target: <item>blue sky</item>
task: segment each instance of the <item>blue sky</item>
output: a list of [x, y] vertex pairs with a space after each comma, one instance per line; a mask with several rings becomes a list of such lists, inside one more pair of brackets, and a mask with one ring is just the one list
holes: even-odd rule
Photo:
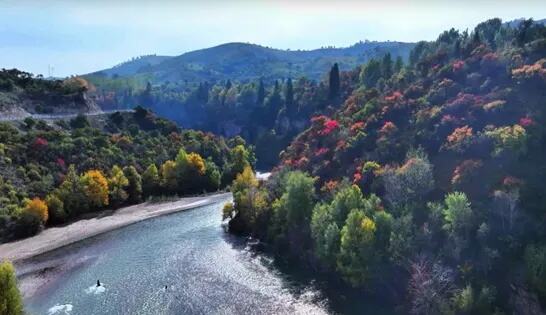
[[395, 1], [340, 0], [336, 1], [286, 0], [269, 1], [261, 0], [139, 1], [68, 0], [64, 1], [0, 0], [0, 68], [17, 68], [34, 73], [48, 74], [48, 65], [54, 68], [53, 75], [58, 76], [87, 73], [109, 67], [136, 56], [148, 54], [174, 55], [227, 42], [248, 42], [284, 49], [310, 49], [325, 46], [348, 46], [360, 40], [392, 40], [405, 41], [434, 40], [441, 31], [453, 27], [460, 29], [472, 28], [478, 23], [489, 18], [498, 17], [507, 20], [523, 17], [539, 19], [546, 18], [546, 6], [540, 1], [465, 0], [451, 1], [442, 0], [418, 1], [401, 0]]

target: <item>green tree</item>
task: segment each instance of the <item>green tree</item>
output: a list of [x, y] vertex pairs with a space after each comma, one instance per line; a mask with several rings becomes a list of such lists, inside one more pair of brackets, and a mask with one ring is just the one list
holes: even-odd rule
[[364, 211], [357, 209], [352, 209], [348, 216], [345, 225], [341, 231], [340, 252], [337, 262], [338, 271], [342, 274], [345, 280], [353, 286], [360, 286], [366, 284], [369, 280], [371, 276], [371, 270], [374, 258], [374, 247], [376, 224], [369, 218], [365, 215]]
[[178, 179], [176, 169], [176, 163], [171, 160], [167, 160], [161, 167], [161, 186], [169, 192], [173, 193], [176, 192], [178, 185]]
[[448, 233], [449, 238], [453, 245], [450, 247], [452, 253], [455, 258], [459, 258], [462, 251], [467, 248], [470, 237], [470, 232], [474, 225], [474, 217], [470, 202], [465, 194], [461, 192], [454, 192], [446, 195], [444, 202], [446, 207], [444, 210], [444, 228]]
[[66, 212], [64, 210], [64, 204], [56, 194], [52, 193], [53, 194], [49, 194], [46, 198], [46, 202], [48, 207], [49, 215], [49, 221], [52, 223], [56, 224], [65, 222], [67, 218]]
[[24, 313], [22, 300], [21, 295], [18, 289], [17, 284], [14, 267], [10, 262], [6, 261], [0, 263], [0, 314], [7, 315], [20, 315]]
[[229, 227], [231, 231], [238, 233], [249, 233], [255, 226], [256, 220], [265, 208], [267, 204], [266, 202], [267, 196], [263, 190], [259, 189], [259, 183], [255, 177], [254, 173], [248, 165], [242, 173], [238, 174], [232, 184], [231, 190], [233, 194], [234, 204], [232, 211], [224, 211], [224, 219], [230, 218]]
[[339, 68], [337, 63], [334, 63], [334, 64], [331, 69], [329, 75], [329, 95], [330, 99], [333, 99], [339, 96], [340, 90], [340, 77]]
[[398, 56], [396, 59], [394, 67], [394, 73], [398, 73], [403, 69], [404, 65], [404, 64], [403, 60], [401, 56]]
[[153, 195], [157, 193], [160, 186], [160, 179], [158, 170], [156, 164], [150, 164], [147, 168], [142, 175], [142, 186], [143, 192], [145, 197]]
[[110, 173], [110, 177], [108, 181], [108, 185], [110, 190], [110, 198], [112, 206], [118, 206], [123, 204], [127, 200], [128, 196], [126, 189], [129, 185], [129, 181], [125, 175], [120, 167], [114, 164]]
[[64, 205], [64, 210], [68, 216], [74, 216], [81, 213], [85, 212], [89, 209], [89, 205], [87, 201], [83, 187], [79, 177], [76, 172], [74, 165], [70, 165], [67, 173], [62, 184], [57, 190], [57, 194]]
[[542, 297], [546, 297], [546, 246], [528, 245], [525, 250], [524, 259], [525, 262], [527, 279], [529, 283]]
[[360, 75], [360, 80], [363, 85], [367, 88], [374, 88], [382, 75], [381, 70], [381, 66], [380, 62], [372, 58], [362, 69]]
[[315, 195], [314, 186], [314, 179], [308, 175], [300, 171], [295, 171], [286, 175], [285, 189], [283, 194], [274, 204], [275, 213], [278, 218], [277, 221], [281, 223], [280, 230], [285, 231], [291, 228], [307, 228], [311, 219], [312, 213], [314, 206]]
[[314, 208], [311, 220], [311, 235], [314, 241], [315, 247], [315, 254], [329, 267], [335, 267], [336, 259], [339, 252], [340, 234], [340, 230], [333, 217], [330, 206], [325, 204], [319, 204]]
[[256, 102], [257, 106], [261, 106], [264, 104], [265, 96], [265, 89], [264, 84], [262, 79], [260, 79], [259, 82], [257, 90], [257, 97]]
[[393, 72], [393, 63], [392, 58], [390, 53], [386, 53], [382, 59], [381, 68], [382, 77], [386, 80], [387, 80], [392, 76]]
[[293, 86], [291, 78], [288, 78], [286, 83], [285, 92], [285, 104], [286, 112], [289, 117], [294, 117], [297, 112], [297, 109], [294, 102], [294, 95]]
[[124, 174], [128, 180], [128, 185], [126, 190], [128, 194], [128, 201], [131, 203], [137, 203], [142, 201], [142, 191], [143, 193], [142, 184], [142, 179], [140, 175], [134, 166], [128, 166], [123, 169]]
[[360, 209], [364, 210], [366, 206], [366, 202], [361, 191], [359, 187], [355, 185], [352, 185], [340, 190], [341, 191], [337, 192], [330, 206], [330, 211], [334, 220], [338, 226], [342, 227], [344, 224], [350, 211], [354, 209]]

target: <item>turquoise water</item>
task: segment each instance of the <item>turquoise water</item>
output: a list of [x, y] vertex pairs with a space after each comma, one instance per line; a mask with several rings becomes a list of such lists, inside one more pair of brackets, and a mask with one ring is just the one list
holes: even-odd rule
[[[212, 205], [149, 220], [98, 236], [38, 257], [30, 263], [35, 266], [51, 261], [62, 260], [65, 266], [71, 266], [68, 271], [60, 274], [53, 282], [25, 301], [27, 310], [31, 314], [264, 314], [321, 314], [333, 312], [328, 299], [312, 281], [301, 281], [279, 271], [268, 257], [254, 254], [245, 244], [245, 240], [225, 233], [220, 223], [222, 202]], [[100, 289], [95, 287], [98, 278], [103, 285]]]

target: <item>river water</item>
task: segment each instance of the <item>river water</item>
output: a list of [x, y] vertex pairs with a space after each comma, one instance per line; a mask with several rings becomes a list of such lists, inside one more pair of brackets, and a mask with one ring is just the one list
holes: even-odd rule
[[[378, 309], [367, 302], [347, 301], [332, 303], [326, 295], [313, 280], [304, 280], [277, 269], [271, 258], [256, 254], [248, 248], [244, 239], [227, 234], [220, 223], [222, 202], [145, 221], [83, 241], [38, 257], [18, 268], [23, 271], [29, 268], [61, 261], [64, 271], [59, 273], [45, 286], [25, 299], [26, 311], [31, 314], [265, 314], [313, 314], [340, 313], [378, 314]], [[102, 287], [95, 287], [98, 279]], [[335, 303], [345, 306], [331, 306]]]

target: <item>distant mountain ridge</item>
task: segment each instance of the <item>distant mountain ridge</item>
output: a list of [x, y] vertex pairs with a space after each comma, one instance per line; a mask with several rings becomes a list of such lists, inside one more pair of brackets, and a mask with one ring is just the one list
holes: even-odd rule
[[349, 70], [373, 58], [382, 56], [386, 53], [391, 53], [394, 59], [399, 56], [406, 60], [415, 44], [400, 42], [381, 42], [367, 41], [343, 48], [322, 48], [311, 50], [283, 50], [245, 43], [228, 43], [208, 48], [192, 51], [175, 57], [150, 55], [137, 58], [114, 67], [89, 74], [86, 76], [116, 78], [121, 77], [144, 76], [153, 82], [180, 81], [198, 82], [205, 81], [233, 80], [246, 81], [261, 77], [268, 80], [290, 77], [306, 76], [312, 79], [320, 79], [336, 61], [342, 70]]

